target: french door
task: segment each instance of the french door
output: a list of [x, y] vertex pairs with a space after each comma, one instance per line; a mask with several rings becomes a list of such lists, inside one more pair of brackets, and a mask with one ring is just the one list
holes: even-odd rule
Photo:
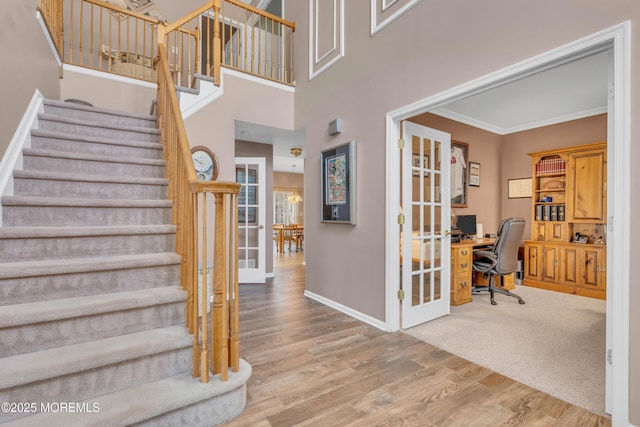
[[238, 278], [240, 283], [265, 283], [266, 279], [265, 270], [265, 222], [266, 218], [265, 203], [266, 197], [265, 180], [266, 174], [265, 169], [266, 163], [265, 158], [236, 158], [235, 162], [236, 168], [236, 182], [242, 184], [238, 200]]
[[401, 304], [401, 328], [407, 328], [449, 314], [450, 300], [450, 167], [451, 158], [449, 134], [405, 121], [402, 128], [405, 145], [402, 151], [402, 209], [404, 217], [401, 236], [401, 287], [404, 294]]

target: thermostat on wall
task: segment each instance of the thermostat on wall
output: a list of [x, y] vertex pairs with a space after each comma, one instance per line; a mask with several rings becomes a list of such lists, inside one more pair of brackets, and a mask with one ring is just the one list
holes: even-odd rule
[[342, 120], [338, 118], [337, 118], [329, 122], [329, 133], [330, 135], [334, 135], [342, 132]]

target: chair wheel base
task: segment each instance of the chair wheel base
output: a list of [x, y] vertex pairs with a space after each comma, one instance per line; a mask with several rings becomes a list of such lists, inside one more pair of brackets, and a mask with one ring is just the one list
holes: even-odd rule
[[497, 305], [497, 302], [496, 301], [492, 299], [491, 301], [491, 305]]
[[525, 303], [525, 301], [523, 300], [519, 300], [519, 304], [520, 304], [524, 305]]

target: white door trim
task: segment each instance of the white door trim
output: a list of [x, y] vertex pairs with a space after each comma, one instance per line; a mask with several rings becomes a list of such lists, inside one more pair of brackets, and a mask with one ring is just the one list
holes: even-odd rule
[[629, 408], [629, 308], [627, 302], [629, 297], [630, 199], [630, 66], [631, 59], [630, 40], [631, 25], [628, 21], [498, 71], [387, 113], [386, 118], [386, 241], [385, 250], [386, 274], [385, 330], [396, 331], [400, 329], [400, 307], [397, 297], [399, 286], [399, 229], [397, 222], [400, 204], [398, 192], [400, 154], [397, 145], [400, 134], [400, 121], [436, 108], [451, 102], [522, 77], [533, 72], [569, 60], [586, 51], [595, 50], [607, 44], [612, 45], [614, 50], [614, 98], [615, 111], [614, 126], [608, 146], [609, 171], [608, 200], [608, 220], [607, 283], [617, 291], [608, 293], [608, 297], [612, 298], [613, 311], [611, 315], [612, 325], [607, 325], [607, 331], [613, 331], [612, 344], [612, 367], [611, 412], [613, 426], [628, 426]]

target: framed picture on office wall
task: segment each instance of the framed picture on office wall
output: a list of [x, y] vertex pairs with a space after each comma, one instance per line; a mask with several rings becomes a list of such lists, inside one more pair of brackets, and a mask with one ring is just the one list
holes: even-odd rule
[[469, 162], [469, 185], [472, 186], [479, 187], [480, 185], [480, 164], [475, 162]]
[[321, 180], [322, 186], [321, 215], [321, 221], [329, 223], [343, 223], [356, 224], [356, 149], [355, 140], [321, 152]]
[[451, 141], [451, 207], [467, 207], [468, 181], [468, 175], [467, 171], [468, 167], [469, 146], [467, 143], [456, 141]]

